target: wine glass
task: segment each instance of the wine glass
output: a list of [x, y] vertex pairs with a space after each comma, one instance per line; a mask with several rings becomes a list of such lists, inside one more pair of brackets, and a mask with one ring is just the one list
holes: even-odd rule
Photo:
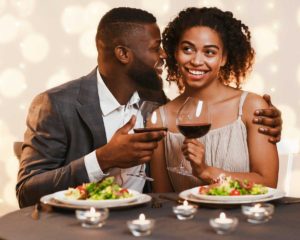
[[[188, 97], [179, 110], [177, 114], [176, 120], [176, 124], [179, 131], [187, 138], [199, 138], [207, 134], [210, 129], [211, 125], [211, 121], [208, 103], [205, 101], [200, 100], [192, 97]], [[182, 175], [192, 176], [192, 173], [186, 169], [184, 165], [185, 157], [180, 161], [180, 165], [176, 167], [168, 167], [168, 170], [178, 173]]]
[[[167, 131], [167, 127], [164, 127], [162, 121], [158, 119], [158, 109], [161, 104], [157, 102], [149, 101], [143, 101], [143, 102], [138, 110], [136, 118], [136, 124], [133, 129], [134, 133], [140, 133], [158, 131]], [[141, 165], [141, 166], [138, 174], [133, 174], [129, 173], [126, 175], [144, 178], [146, 180], [153, 181], [154, 179], [147, 176], [144, 169], [144, 164]]]

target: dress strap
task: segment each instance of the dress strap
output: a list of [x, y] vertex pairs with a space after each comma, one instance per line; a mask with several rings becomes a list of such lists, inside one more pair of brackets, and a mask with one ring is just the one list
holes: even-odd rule
[[165, 112], [165, 108], [166, 107], [163, 106], [159, 107], [159, 109], [160, 113], [163, 126], [163, 127], [167, 127], [167, 121]]
[[243, 112], [243, 110], [242, 112], [244, 102], [248, 94], [248, 93], [247, 91], [243, 91], [240, 98], [239, 109], [238, 115], [240, 119], [241, 115], [242, 117]]

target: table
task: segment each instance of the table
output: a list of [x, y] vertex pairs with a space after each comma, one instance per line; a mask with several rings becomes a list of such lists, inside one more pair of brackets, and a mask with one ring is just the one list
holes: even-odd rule
[[[66, 240], [87, 239], [137, 239], [132, 236], [127, 227], [126, 221], [138, 218], [140, 213], [145, 213], [147, 218], [152, 218], [156, 220], [155, 227], [152, 235], [140, 238], [149, 239], [200, 239], [207, 240], [228, 239], [232, 240], [237, 239], [253, 239], [266, 240], [299, 239], [300, 233], [300, 204], [286, 205], [276, 205], [273, 219], [267, 223], [256, 225], [247, 222], [241, 212], [240, 207], [225, 210], [208, 208], [200, 206], [194, 220], [178, 221], [172, 211], [173, 202], [166, 200], [162, 200], [162, 208], [152, 208], [150, 203], [133, 208], [115, 210], [111, 210], [107, 222], [102, 228], [96, 229], [83, 229], [75, 217], [74, 211], [58, 210], [49, 213], [41, 212], [39, 220], [32, 220], [31, 215], [34, 206], [22, 209], [8, 214], [0, 218], [0, 239], [12, 239], [16, 240], [20, 239], [33, 240], [62, 239]], [[225, 235], [217, 235], [209, 225], [209, 219], [212, 217], [217, 217], [221, 211], [225, 211], [226, 215], [230, 217], [237, 217], [239, 220], [239, 224], [235, 232]], [[152, 195], [157, 197], [157, 193]], [[176, 194], [168, 194], [172, 196]]]

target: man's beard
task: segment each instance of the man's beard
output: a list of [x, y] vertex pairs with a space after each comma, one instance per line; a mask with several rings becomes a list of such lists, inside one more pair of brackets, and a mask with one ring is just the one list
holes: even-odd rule
[[139, 87], [148, 89], [153, 90], [162, 90], [163, 84], [162, 85], [162, 80], [161, 78], [154, 69], [154, 67], [152, 68], [146, 65], [145, 63], [135, 56], [135, 59], [133, 64], [131, 68], [129, 69], [128, 74], [129, 76]]

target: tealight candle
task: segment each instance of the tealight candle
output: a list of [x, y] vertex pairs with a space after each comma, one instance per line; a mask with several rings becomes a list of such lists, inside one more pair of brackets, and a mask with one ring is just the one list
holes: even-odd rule
[[258, 204], [247, 206], [248, 205], [242, 206], [242, 210], [243, 214], [247, 217], [247, 221], [254, 224], [263, 223], [268, 221], [271, 219], [274, 212], [274, 207], [272, 204], [265, 203], [261, 204]]
[[150, 235], [152, 230], [154, 226], [154, 222], [156, 222], [152, 219], [146, 219], [145, 215], [143, 213], [141, 214], [140, 214], [138, 219], [135, 219], [127, 222], [127, 225], [130, 230], [134, 236], [143, 236]]
[[88, 228], [92, 228], [101, 227], [105, 224], [105, 220], [107, 219], [109, 214], [109, 210], [107, 208], [101, 209], [96, 210], [94, 207], [91, 207], [90, 210], [85, 210], [87, 211], [81, 210], [76, 210], [76, 216], [79, 221], [82, 222], [81, 226]]
[[238, 219], [236, 218], [228, 218], [224, 212], [222, 212], [221, 214], [220, 212], [219, 218], [211, 219], [210, 220], [210, 224], [213, 228], [218, 234], [224, 234], [234, 231], [238, 223]]
[[230, 218], [227, 218], [225, 213], [223, 212], [222, 212], [219, 217], [220, 218], [216, 218], [215, 220], [217, 223], [227, 225], [232, 223], [234, 221]]
[[100, 214], [98, 211], [97, 213], [94, 207], [91, 207], [90, 210], [85, 212], [85, 216], [88, 218], [93, 219], [99, 218]]
[[193, 205], [189, 205], [187, 201], [185, 200], [182, 205], [175, 206], [173, 207], [173, 211], [176, 215], [179, 220], [183, 220], [192, 219], [194, 216], [197, 210], [197, 206]]

